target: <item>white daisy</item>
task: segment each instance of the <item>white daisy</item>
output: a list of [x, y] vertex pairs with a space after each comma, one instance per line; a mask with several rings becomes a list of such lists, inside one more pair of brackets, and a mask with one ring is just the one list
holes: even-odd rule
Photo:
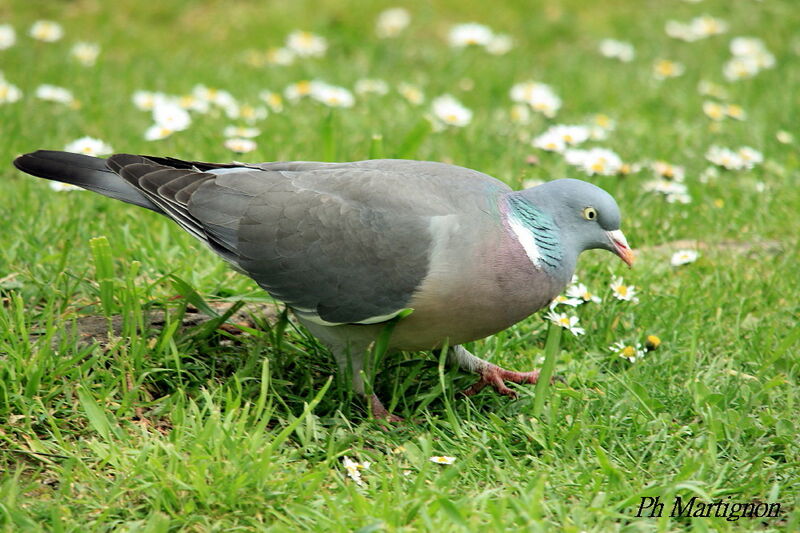
[[456, 457], [446, 456], [433, 456], [428, 459], [433, 463], [447, 465], [452, 465], [456, 461]]
[[72, 92], [65, 88], [49, 84], [42, 84], [37, 87], [35, 93], [36, 97], [43, 100], [53, 102], [60, 103], [69, 105], [75, 102]]
[[550, 118], [554, 117], [561, 106], [561, 100], [555, 93], [549, 85], [534, 81], [527, 81], [513, 85], [510, 91], [510, 96], [513, 101], [528, 104], [534, 110]]
[[486, 46], [490, 43], [494, 36], [492, 30], [488, 27], [482, 24], [476, 23], [457, 24], [451, 28], [448, 35], [448, 41], [451, 47], [461, 48], [472, 45]]
[[137, 108], [143, 111], [152, 111], [158, 102], [166, 102], [168, 99], [164, 93], [141, 90], [136, 90], [132, 96], [132, 101]]
[[160, 140], [170, 136], [175, 132], [167, 127], [158, 124], [154, 124], [145, 131], [144, 135], [144, 139], [149, 141]]
[[9, 48], [16, 43], [16, 34], [15, 30], [12, 25], [6, 24], [0, 24], [0, 50], [4, 50]]
[[651, 168], [655, 176], [666, 180], [670, 180], [678, 182], [683, 182], [685, 178], [685, 168], [682, 166], [674, 165], [664, 161], [658, 160], [651, 163]]
[[407, 83], [400, 83], [397, 88], [399, 94], [410, 103], [414, 105], [421, 105], [426, 100], [423, 91], [419, 86]]
[[633, 345], [627, 344], [622, 341], [618, 341], [611, 345], [608, 349], [617, 355], [633, 363], [645, 357], [645, 352], [642, 348], [640, 342]]
[[22, 91], [16, 86], [7, 81], [0, 74], [0, 104], [14, 103], [21, 99], [22, 95]]
[[384, 80], [378, 79], [360, 79], [356, 81], [354, 88], [355, 93], [359, 95], [371, 94], [382, 95], [386, 95], [389, 91], [389, 86]]
[[587, 175], [594, 175], [596, 174], [609, 176], [618, 174], [622, 167], [623, 163], [620, 157], [612, 150], [594, 147], [588, 150], [573, 149], [569, 149], [564, 152], [565, 159], [568, 163], [582, 169]]
[[564, 295], [559, 295], [550, 302], [549, 307], [551, 310], [560, 305], [564, 305], [572, 307], [576, 307], [582, 303], [581, 299], [569, 297]]
[[685, 67], [682, 63], [665, 59], [660, 59], [655, 62], [653, 66], [653, 74], [656, 79], [661, 80], [681, 76], [685, 71]]
[[164, 102], [158, 101], [154, 107], [152, 113], [153, 119], [156, 124], [172, 131], [182, 131], [189, 127], [191, 123], [191, 118], [188, 112], [174, 102]]
[[100, 156], [112, 153], [113, 151], [112, 147], [102, 140], [86, 136], [67, 144], [64, 148], [64, 151], [78, 153], [91, 156]]
[[80, 63], [85, 66], [93, 66], [95, 64], [100, 52], [99, 44], [86, 42], [78, 42], [70, 49], [70, 55]]
[[513, 40], [510, 35], [502, 34], [495, 34], [485, 46], [487, 52], [493, 55], [504, 55], [510, 51], [513, 47]]
[[255, 142], [250, 139], [240, 138], [232, 138], [230, 139], [226, 139], [224, 143], [225, 148], [238, 153], [247, 153], [255, 150], [257, 146]]
[[306, 97], [310, 97], [316, 86], [322, 82], [314, 80], [311, 81], [307, 80], [302, 80], [288, 85], [284, 90], [284, 96], [290, 101], [295, 102]]
[[544, 317], [559, 326], [570, 331], [573, 335], [577, 336], [585, 334], [585, 330], [577, 326], [579, 319], [577, 316], [569, 316], [564, 313], [556, 313], [555, 311], [551, 311]]
[[64, 33], [62, 26], [56, 22], [45, 20], [39, 20], [32, 25], [29, 31], [29, 35], [35, 39], [44, 42], [55, 42], [62, 38]]
[[352, 107], [355, 102], [353, 95], [348, 89], [341, 87], [335, 86], [320, 82], [313, 85], [310, 96], [314, 99], [330, 107], [347, 108]]
[[342, 464], [347, 474], [357, 485], [364, 485], [361, 474], [361, 470], [365, 470], [369, 468], [370, 463], [368, 462], [361, 463], [351, 460], [348, 456], [343, 456]]
[[620, 277], [615, 277], [612, 281], [610, 285], [614, 297], [619, 300], [625, 301], [638, 302], [638, 298], [636, 296], [636, 291], [635, 286], [624, 284], [624, 279]]
[[579, 283], [569, 287], [566, 292], [566, 295], [571, 298], [577, 299], [582, 302], [590, 302], [599, 303], [603, 300], [598, 296], [590, 292], [585, 284]]
[[282, 66], [288, 66], [293, 64], [295, 59], [295, 52], [288, 48], [284, 47], [274, 47], [267, 50], [265, 54], [265, 59], [268, 64]]
[[602, 39], [599, 44], [599, 52], [605, 57], [617, 59], [623, 62], [629, 62], [633, 60], [635, 56], [635, 50], [633, 44], [615, 39]]
[[403, 8], [398, 7], [385, 10], [378, 15], [376, 22], [376, 26], [375, 30], [378, 37], [383, 38], [388, 38], [395, 37], [401, 33], [409, 24], [411, 20], [411, 16], [407, 10]]
[[261, 91], [258, 96], [269, 107], [272, 112], [278, 113], [282, 112], [284, 108], [283, 103], [283, 97], [278, 93], [270, 91]]
[[232, 138], [236, 137], [245, 138], [253, 138], [258, 136], [261, 132], [259, 129], [251, 127], [231, 126], [227, 126], [223, 131], [223, 136], [227, 138]]
[[289, 34], [286, 41], [286, 47], [298, 56], [305, 57], [323, 57], [328, 47], [327, 40], [319, 35], [306, 31], [297, 30]]
[[432, 112], [435, 118], [443, 124], [450, 126], [463, 127], [469, 124], [473, 115], [472, 111], [465, 107], [456, 99], [450, 95], [443, 95], [433, 100], [432, 105]]
[[670, 263], [673, 266], [679, 266], [695, 262], [699, 256], [699, 253], [695, 250], [678, 250], [671, 256]]

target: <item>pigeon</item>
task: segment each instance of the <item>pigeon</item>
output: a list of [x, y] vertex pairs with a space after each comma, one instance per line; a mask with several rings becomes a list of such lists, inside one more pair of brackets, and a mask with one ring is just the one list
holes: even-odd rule
[[557, 179], [518, 192], [486, 173], [439, 162], [391, 159], [342, 162], [207, 163], [166, 157], [117, 154], [106, 159], [73, 153], [41, 150], [17, 157], [14, 166], [30, 175], [71, 184], [154, 211], [171, 219], [278, 300], [283, 301], [301, 323], [332, 351], [340, 371], [347, 374], [354, 391], [365, 399], [374, 417], [397, 421], [363, 380], [372, 370], [370, 353], [379, 337], [388, 351], [438, 351], [447, 346], [447, 361], [479, 376], [477, 382], [463, 393], [471, 396], [489, 385], [501, 394], [516, 397], [506, 383], [535, 384], [539, 371], [517, 372], [501, 368], [470, 353], [462, 344], [502, 331], [548, 305], [571, 281], [579, 254], [588, 249], [608, 249], [631, 267], [635, 257], [620, 227], [621, 213], [613, 197], [598, 186], [576, 179]]

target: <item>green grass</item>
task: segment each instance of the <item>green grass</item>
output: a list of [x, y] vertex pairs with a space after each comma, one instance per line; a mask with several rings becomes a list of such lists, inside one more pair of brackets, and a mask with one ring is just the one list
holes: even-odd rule
[[[11, 0], [0, 5], [0, 20], [17, 28], [18, 44], [0, 53], [2, 74], [26, 93], [20, 102], [0, 106], [0, 175], [0, 524], [6, 531], [458, 530], [669, 531], [799, 530], [800, 524], [798, 261], [800, 144], [780, 144], [774, 133], [787, 129], [800, 141], [798, 19], [795, 1], [609, 1], [411, 2], [412, 25], [399, 39], [384, 41], [373, 37], [373, 19], [386, 5], [358, 2], [118, 2]], [[528, 126], [508, 122], [509, 87], [528, 78], [551, 84], [565, 102], [554, 123], [579, 123], [599, 111], [617, 120], [617, 130], [603, 143], [629, 161], [663, 159], [686, 167], [692, 204], [669, 204], [641, 187], [650, 174], [589, 178], [615, 195], [624, 213], [623, 228], [640, 256], [632, 272], [608, 253], [584, 253], [577, 274], [605, 301], [577, 309], [586, 336], [563, 335], [555, 371], [568, 383], [553, 388], [541, 416], [534, 418], [534, 388], [517, 387], [521, 399], [510, 402], [487, 391], [467, 400], [455, 395], [474, 380], [425, 354], [404, 354], [393, 359], [376, 384], [381, 394], [407, 422], [386, 430], [370, 419], [333, 375], [335, 365], [325, 349], [287, 318], [254, 317], [260, 327], [237, 337], [209, 327], [178, 330], [187, 303], [270, 301], [267, 295], [161, 216], [88, 193], [60, 193], [10, 167], [14, 155], [40, 148], [59, 148], [84, 134], [99, 137], [120, 151], [206, 160], [359, 159], [382, 154], [453, 162], [495, 175], [517, 188], [526, 178], [583, 177], [554, 154], [541, 154], [538, 167], [524, 163], [534, 149], [519, 137], [543, 132], [549, 121], [536, 115]], [[141, 137], [151, 120], [129, 102], [137, 88], [185, 94], [197, 83], [228, 89], [242, 102], [257, 103], [257, 92], [311, 77], [350, 87], [365, 76], [420, 84], [429, 99], [449, 91], [476, 113], [469, 127], [434, 133], [419, 124], [428, 107], [411, 107], [395, 92], [332, 112], [313, 102], [301, 102], [263, 120], [258, 151], [236, 157], [222, 146], [223, 117], [196, 116], [192, 128], [152, 144]], [[546, 337], [546, 324], [537, 315], [471, 347], [475, 354], [510, 368], [526, 370], [540, 364]], [[669, 518], [673, 495], [713, 500], [781, 502], [784, 512], [780, 519]], [[252, 67], [245, 62], [246, 51], [281, 45], [287, 32], [301, 27], [330, 40], [326, 58], [301, 60], [289, 67]], [[758, 35], [776, 56], [777, 66], [749, 80], [727, 83], [720, 72], [731, 36]], [[443, 40], [450, 23], [478, 21], [514, 36], [516, 48], [499, 58], [478, 50], [452, 51]], [[765, 153], [766, 163], [748, 172], [724, 172], [706, 185], [698, 181], [711, 144], [752, 146]], [[722, 84], [749, 118], [711, 129], [696, 87], [702, 78]], [[688, 20], [706, 12], [729, 21], [730, 33], [690, 44], [670, 39], [662, 31], [666, 19]], [[84, 315], [123, 316], [122, 332], [99, 344], [81, 339], [77, 318]], [[606, 349], [615, 340], [642, 341], [648, 333], [660, 336], [664, 345], [632, 366]], [[597, 40], [612, 36], [635, 43], [637, 56], [629, 65], [598, 57]], [[698, 262], [677, 269], [668, 265], [672, 241], [689, 238], [707, 243]], [[80, 110], [40, 101], [32, 95], [40, 82], [69, 87], [81, 102]], [[58, 20], [66, 27], [62, 42], [34, 43], [25, 32], [39, 18]], [[88, 69], [67, 60], [69, 46], [80, 39], [103, 46], [97, 66]], [[607, 287], [612, 275], [622, 275], [639, 289], [639, 304], [614, 301]], [[684, 76], [658, 83], [651, 78], [652, 61], [664, 57], [685, 63]], [[668, 503], [663, 519], [634, 517], [642, 496], [659, 496]], [[361, 487], [346, 479], [341, 457], [370, 462]], [[167, 310], [164, 329], [140, 332], [151, 309]], [[430, 463], [431, 455], [455, 456], [451, 467]], [[464, 77], [475, 83], [469, 92], [459, 87]]]

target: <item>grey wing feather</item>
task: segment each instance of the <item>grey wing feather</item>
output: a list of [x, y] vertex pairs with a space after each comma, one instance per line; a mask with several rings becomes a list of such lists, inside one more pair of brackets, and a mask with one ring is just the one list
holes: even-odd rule
[[212, 164], [121, 154], [110, 157], [107, 166], [140, 191], [163, 212], [196, 237], [205, 241], [213, 250], [252, 277], [262, 287], [306, 316], [330, 323], [356, 323], [390, 315], [404, 309], [428, 273], [431, 246], [430, 223], [434, 217], [487, 209], [496, 196], [510, 190], [504, 184], [480, 172], [439, 163], [396, 160], [381, 160], [346, 163], [286, 162], [241, 166]]

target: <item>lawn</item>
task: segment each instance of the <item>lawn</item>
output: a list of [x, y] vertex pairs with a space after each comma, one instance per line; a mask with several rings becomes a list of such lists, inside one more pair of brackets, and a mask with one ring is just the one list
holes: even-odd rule
[[[0, 525], [7, 531], [583, 531], [800, 531], [800, 330], [797, 292], [800, 254], [800, 17], [795, 0], [642, 0], [465, 2], [452, 0], [404, 2], [411, 21], [376, 32], [376, 19], [392, 4], [354, 1], [295, 2], [163, 0], [159, 2], [7, 0], [0, 5], [0, 441]], [[13, 157], [39, 148], [60, 149], [87, 135], [115, 150], [210, 161], [345, 160], [392, 157], [443, 161], [487, 172], [516, 188], [559, 177], [583, 178], [608, 190], [621, 206], [624, 230], [638, 257], [632, 270], [605, 251], [582, 254], [576, 275], [602, 301], [555, 308], [579, 319], [584, 336], [563, 331], [555, 369], [566, 383], [553, 385], [541, 416], [534, 416], [534, 388], [517, 385], [515, 402], [487, 390], [468, 399], [457, 394], [476, 379], [446, 366], [431, 354], [402, 353], [389, 360], [376, 386], [393, 411], [407, 420], [388, 427], [370, 418], [335, 374], [333, 357], [249, 279], [236, 273], [165, 217], [86, 192], [59, 191], [12, 168]], [[475, 354], [508, 368], [525, 371], [541, 365], [549, 325], [543, 310], [506, 331], [468, 346]], [[780, 503], [779, 516], [754, 518], [671, 516], [673, 503]], [[191, 124], [147, 141], [153, 94], [189, 95]], [[614, 155], [547, 149], [547, 128], [558, 125], [588, 125], [592, 135], [578, 149], [606, 148]], [[532, 81], [544, 84], [559, 99], [511, 99]], [[495, 33], [467, 27], [466, 46], [453, 46], [448, 37], [455, 24], [483, 23]], [[225, 126], [256, 128], [253, 147], [240, 140], [226, 145]], [[434, 101], [449, 93], [465, 108], [437, 117]], [[619, 299], [610, 286], [618, 276], [635, 289], [635, 299]], [[323, 97], [290, 98], [310, 86], [301, 80], [323, 81]], [[43, 83], [68, 89], [47, 100], [36, 95]], [[696, 250], [698, 258], [674, 266], [673, 253]], [[63, 37], [51, 26], [28, 32], [39, 19], [60, 23]], [[659, 497], [665, 511], [636, 513]], [[100, 45], [93, 65], [91, 47], [72, 49], [79, 41]], [[609, 348], [629, 346], [632, 363]], [[660, 338], [658, 349], [645, 349], [648, 335]], [[451, 465], [431, 461], [438, 456], [454, 457]]]

